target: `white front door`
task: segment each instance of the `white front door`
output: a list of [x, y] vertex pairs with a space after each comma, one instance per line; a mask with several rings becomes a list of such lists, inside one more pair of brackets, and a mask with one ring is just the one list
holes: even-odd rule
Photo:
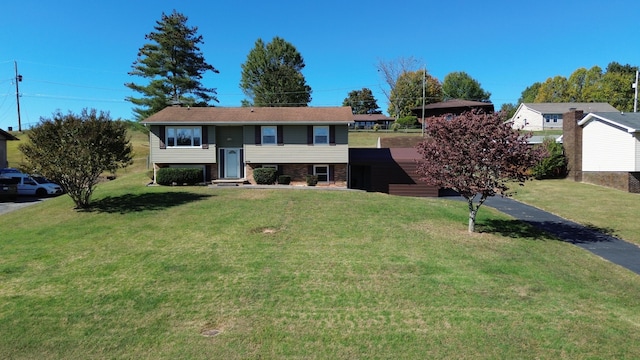
[[224, 149], [224, 171], [223, 178], [240, 178], [240, 166], [241, 162], [240, 155], [240, 149], [234, 148]]

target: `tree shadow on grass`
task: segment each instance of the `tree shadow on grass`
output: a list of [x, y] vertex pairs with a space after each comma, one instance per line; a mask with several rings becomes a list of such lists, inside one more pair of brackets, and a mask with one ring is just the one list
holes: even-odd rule
[[504, 220], [490, 219], [484, 221], [478, 225], [478, 229], [483, 232], [501, 234], [499, 235], [515, 238], [530, 238], [538, 240], [558, 240], [568, 242], [574, 244], [584, 244], [602, 242], [609, 242], [614, 240], [612, 235], [615, 230], [608, 228], [602, 228], [591, 225], [585, 226], [568, 221], [542, 221]]
[[507, 220], [497, 219], [486, 219], [476, 225], [476, 229], [478, 232], [487, 233], [498, 234], [502, 236], [513, 238], [529, 238], [537, 240], [559, 240], [547, 232], [546, 232], [528, 223], [514, 219]]
[[208, 195], [196, 194], [188, 192], [168, 192], [166, 193], [157, 193], [129, 194], [113, 197], [108, 197], [97, 200], [91, 203], [90, 211], [110, 213], [118, 213], [123, 214], [144, 211], [163, 210], [168, 208], [185, 204], [191, 202], [202, 200], [214, 195]]

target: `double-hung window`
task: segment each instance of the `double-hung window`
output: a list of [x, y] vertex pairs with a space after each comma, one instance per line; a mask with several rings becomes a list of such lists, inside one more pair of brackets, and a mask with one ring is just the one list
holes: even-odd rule
[[329, 166], [327, 165], [314, 165], [314, 175], [316, 175], [318, 180], [318, 182], [328, 182], [329, 180]]
[[178, 127], [167, 127], [166, 130], [167, 147], [198, 147], [202, 145], [201, 138], [201, 127], [197, 126], [180, 126]]
[[313, 141], [314, 145], [329, 144], [329, 126], [314, 126], [313, 129]]
[[262, 145], [275, 145], [277, 142], [277, 126], [262, 126], [261, 129], [261, 141]]

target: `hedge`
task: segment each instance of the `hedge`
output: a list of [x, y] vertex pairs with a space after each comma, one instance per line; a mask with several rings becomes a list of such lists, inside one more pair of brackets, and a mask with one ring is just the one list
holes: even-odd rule
[[156, 173], [156, 182], [161, 185], [184, 185], [182, 184], [192, 185], [203, 182], [203, 172], [201, 168], [160, 168]]

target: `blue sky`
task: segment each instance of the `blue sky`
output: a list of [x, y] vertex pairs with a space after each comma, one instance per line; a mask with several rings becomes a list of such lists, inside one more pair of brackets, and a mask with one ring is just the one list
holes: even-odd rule
[[503, 103], [515, 103], [527, 86], [557, 75], [568, 76], [577, 68], [603, 67], [613, 61], [623, 64], [640, 65], [640, 49], [638, 45], [640, 2], [629, 0], [595, 1], [541, 0], [533, 2], [449, 0], [347, 1], [291, 1], [123, 0], [98, 1], [62, 0], [52, 1], [23, 0], [3, 3], [0, 19], [0, 128], [17, 127], [14, 60], [24, 80], [19, 84], [22, 128], [27, 128], [57, 110], [79, 112], [83, 107], [110, 111], [112, 118], [133, 119], [132, 105], [123, 99], [133, 93], [123, 85], [126, 81], [145, 82], [127, 75], [139, 49], [163, 12], [170, 13], [175, 9], [189, 17], [188, 25], [197, 27], [205, 42], [201, 47], [206, 60], [221, 72], [206, 75], [202, 84], [218, 89], [219, 106], [239, 106], [244, 96], [239, 87], [241, 67], [258, 37], [267, 42], [278, 35], [294, 45], [306, 60], [303, 73], [313, 90], [311, 106], [340, 106], [349, 91], [369, 87], [386, 113], [387, 101], [381, 89], [385, 85], [375, 66], [381, 61], [413, 56], [425, 64], [429, 73], [442, 81], [449, 72], [465, 71], [492, 94], [491, 99], [498, 109]]

